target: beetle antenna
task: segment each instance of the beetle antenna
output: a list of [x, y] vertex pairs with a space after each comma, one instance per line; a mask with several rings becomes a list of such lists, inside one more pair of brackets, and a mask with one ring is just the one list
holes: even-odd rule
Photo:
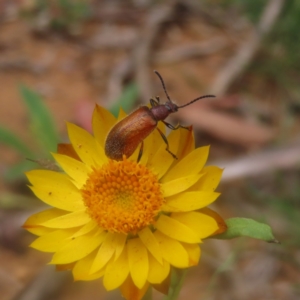
[[182, 108], [191, 104], [201, 99], [206, 98], [211, 98], [216, 96], [213, 95], [206, 95], [199, 97], [181, 106], [178, 106], [178, 108]]
[[168, 102], [172, 102], [167, 92], [164, 81], [162, 77], [158, 71], [154, 70], [154, 72], [159, 78], [163, 87], [163, 88], [168, 100], [170, 101]]

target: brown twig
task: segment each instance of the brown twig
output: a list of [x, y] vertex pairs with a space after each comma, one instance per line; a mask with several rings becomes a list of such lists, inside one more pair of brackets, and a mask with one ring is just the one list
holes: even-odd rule
[[150, 12], [145, 24], [136, 40], [136, 42], [133, 46], [132, 54], [129, 58], [124, 60], [116, 66], [111, 74], [108, 85], [107, 101], [112, 102], [118, 98], [122, 91], [124, 79], [129, 76], [129, 74], [135, 71], [136, 82], [139, 86], [141, 95], [144, 101], [146, 102], [152, 94], [151, 82], [150, 77], [152, 75], [148, 67], [151, 61], [151, 53], [153, 44], [163, 23], [170, 19], [174, 10], [175, 2], [174, 5], [167, 5], [162, 7], [160, 6], [155, 8]]
[[187, 45], [180, 46], [174, 47], [169, 50], [162, 51], [156, 54], [153, 59], [155, 63], [165, 64], [169, 64], [174, 63], [193, 58], [212, 54], [217, 52], [224, 48], [227, 44], [224, 38], [212, 38], [211, 40], [195, 43], [191, 43]]
[[141, 31], [140, 37], [138, 43], [133, 52], [133, 56], [135, 69], [135, 73], [136, 81], [140, 88], [140, 93], [144, 102], [148, 101], [149, 97], [153, 92], [151, 85], [151, 79], [150, 79], [152, 75], [148, 68], [151, 61], [151, 53], [154, 41], [155, 41], [161, 28], [162, 24], [171, 19], [174, 12], [174, 9], [177, 3], [175, 0], [172, 4], [163, 5], [165, 6], [160, 5], [152, 10], [149, 14], [144, 27]]
[[275, 135], [275, 131], [269, 127], [249, 122], [240, 117], [225, 114], [211, 109], [205, 105], [200, 105], [203, 103], [198, 103], [185, 109], [180, 110], [176, 115], [184, 120], [188, 120], [188, 123], [194, 125], [195, 129], [199, 129], [206, 132], [220, 140], [249, 149], [257, 148], [271, 141]]
[[300, 160], [300, 141], [295, 141], [288, 144], [284, 147], [277, 149], [278, 148], [269, 149], [264, 151], [242, 157], [235, 160], [220, 162], [214, 162], [211, 164], [224, 168], [224, 173], [222, 177], [222, 181], [228, 182], [234, 180], [253, 176], [260, 175], [276, 170], [280, 170], [291, 169], [299, 166]]
[[131, 59], [130, 58], [126, 58], [120, 62], [114, 68], [111, 73], [110, 77], [108, 81], [108, 89], [106, 99], [106, 103], [107, 107], [109, 107], [113, 105], [115, 101], [119, 98], [123, 90], [123, 86], [125, 78], [129, 76], [129, 75], [133, 70], [133, 63]]
[[221, 96], [226, 93], [229, 87], [236, 79], [245, 69], [252, 59], [259, 48], [262, 40], [270, 31], [275, 23], [279, 15], [284, 4], [285, 0], [269, 0], [263, 12], [256, 30], [253, 30], [249, 37], [240, 47], [219, 73], [210, 87], [209, 91], [218, 95]]

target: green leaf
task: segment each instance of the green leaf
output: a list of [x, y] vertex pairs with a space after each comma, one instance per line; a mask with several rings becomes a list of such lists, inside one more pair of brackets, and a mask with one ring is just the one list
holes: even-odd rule
[[20, 140], [18, 136], [11, 132], [7, 129], [2, 127], [0, 127], [0, 143], [2, 143], [13, 148], [21, 154], [28, 157], [33, 155], [33, 152], [26, 146], [24, 142]]
[[36, 139], [45, 151], [45, 152], [56, 151], [56, 145], [59, 139], [54, 123], [48, 109], [47, 109], [39, 95], [24, 85], [20, 85], [19, 89], [23, 99], [29, 111], [32, 129]]
[[270, 226], [266, 224], [258, 222], [254, 220], [245, 218], [232, 218], [225, 221], [228, 227], [228, 229], [224, 233], [217, 235], [213, 236], [213, 238], [222, 239], [230, 239], [238, 237], [249, 237], [262, 240], [269, 242], [278, 243], [278, 242], [274, 237]]
[[137, 84], [133, 83], [129, 83], [125, 88], [122, 94], [113, 106], [109, 109], [111, 113], [115, 116], [117, 116], [119, 112], [120, 107], [121, 107], [127, 112], [131, 111], [137, 99], [138, 95], [138, 88]]
[[165, 300], [174, 300], [178, 299], [178, 297], [185, 279], [187, 272], [188, 269], [182, 269], [172, 268], [171, 279], [171, 283], [169, 289], [168, 295], [163, 298]]
[[41, 208], [41, 209], [46, 207], [44, 203], [42, 202], [37, 200], [37, 198], [33, 195], [30, 196], [21, 194], [16, 192], [5, 192], [0, 194], [0, 209], [3, 210], [10, 210], [23, 209], [21, 210], [28, 209], [33, 209], [35, 210]]

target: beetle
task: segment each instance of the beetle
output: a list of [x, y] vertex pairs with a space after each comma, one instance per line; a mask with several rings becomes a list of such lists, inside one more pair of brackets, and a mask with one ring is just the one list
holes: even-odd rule
[[158, 130], [163, 139], [166, 144], [166, 150], [176, 159], [178, 157], [169, 150], [169, 146], [167, 138], [157, 126], [158, 122], [161, 121], [171, 130], [175, 130], [180, 128], [189, 129], [188, 127], [181, 126], [180, 124], [175, 127], [164, 120], [172, 113], [176, 112], [180, 109], [204, 98], [216, 97], [212, 95], [205, 95], [197, 98], [181, 106], [176, 105], [170, 98], [167, 92], [162, 76], [156, 71], [154, 71], [159, 78], [167, 98], [167, 100], [164, 104], [160, 104], [160, 100], [158, 96], [150, 99], [151, 108], [146, 106], [142, 106], [127, 116], [116, 124], [114, 126], [107, 135], [105, 143], [105, 153], [107, 157], [118, 161], [122, 160], [123, 156], [130, 157], [140, 144], [141, 144], [140, 152], [138, 158], [138, 162], [141, 157], [143, 149], [143, 141], [154, 129]]

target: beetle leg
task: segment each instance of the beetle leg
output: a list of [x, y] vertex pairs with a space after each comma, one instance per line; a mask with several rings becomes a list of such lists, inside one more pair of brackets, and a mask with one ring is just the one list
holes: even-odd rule
[[158, 106], [160, 101], [158, 96], [156, 96], [155, 99], [151, 98], [150, 101], [151, 107], [153, 107]]
[[138, 156], [137, 160], [137, 164], [139, 162], [141, 158], [143, 153], [144, 143], [142, 140], [141, 145]]
[[172, 130], [176, 130], [180, 128], [182, 128], [190, 131], [191, 129], [190, 127], [186, 127], [179, 124], [175, 127], [172, 125], [163, 120], [161, 120], [166, 126]]
[[168, 141], [166, 137], [161, 130], [157, 127], [156, 128], [160, 134], [162, 138], [166, 144], [166, 151], [170, 153], [173, 157], [173, 158], [178, 159], [176, 155], [172, 153], [169, 149], [169, 145]]

